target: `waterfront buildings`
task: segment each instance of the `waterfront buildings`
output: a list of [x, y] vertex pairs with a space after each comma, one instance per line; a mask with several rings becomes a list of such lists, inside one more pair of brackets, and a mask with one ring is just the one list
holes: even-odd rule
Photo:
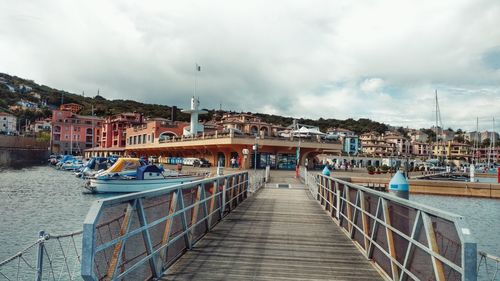
[[103, 122], [101, 133], [100, 147], [104, 149], [107, 148], [124, 148], [126, 145], [126, 130], [133, 126], [140, 125], [144, 123], [144, 118], [142, 114], [138, 113], [123, 113], [110, 116], [106, 117]]
[[79, 115], [69, 111], [53, 110], [51, 122], [52, 129], [51, 136], [51, 150], [53, 153], [66, 154], [82, 155], [84, 149], [91, 148], [100, 143], [100, 136], [103, 119], [95, 116], [87, 116]]
[[[194, 157], [205, 158], [213, 165], [230, 166], [231, 159], [236, 159], [239, 166], [243, 168], [262, 168], [268, 165], [274, 169], [295, 169], [297, 162], [304, 164], [308, 158], [308, 164], [313, 165], [315, 160], [315, 156], [326, 152], [340, 154], [342, 147], [340, 142], [323, 140], [319, 138], [310, 137], [278, 137], [278, 131], [283, 127], [263, 122], [258, 117], [248, 114], [227, 114], [210, 122], [211, 131], [205, 130], [205, 126], [185, 126], [181, 123], [160, 124], [157, 119], [149, 122], [144, 126], [136, 126], [127, 130], [128, 140], [125, 150], [126, 155], [141, 156], [158, 156], [161, 162], [170, 162], [169, 159], [184, 157]], [[191, 113], [191, 122], [200, 113], [197, 109], [199, 104], [194, 104], [192, 99], [191, 110], [185, 111]], [[198, 132], [195, 134], [185, 134], [188, 127], [188, 132]], [[179, 137], [180, 130], [183, 126], [183, 134]]]
[[4, 134], [17, 134], [17, 119], [14, 115], [2, 112], [0, 112], [0, 132]]
[[434, 156], [444, 159], [453, 160], [461, 160], [468, 161], [471, 156], [471, 145], [463, 143], [460, 143], [452, 141], [444, 142], [435, 143], [432, 148]]
[[127, 144], [127, 129], [136, 126], [144, 124], [144, 118], [142, 113], [122, 113], [106, 117], [102, 123], [102, 128], [100, 128], [100, 140], [97, 146], [85, 150], [85, 154], [87, 157], [94, 156], [123, 155], [125, 154], [125, 148]]
[[239, 113], [234, 114], [228, 113], [223, 115], [220, 122], [218, 122], [220, 126], [227, 130], [234, 129], [244, 134], [265, 137], [278, 136], [278, 132], [285, 129], [285, 128], [279, 125], [272, 124], [264, 122], [258, 117], [251, 114]]
[[127, 145], [132, 146], [130, 145], [153, 143], [161, 143], [183, 136], [183, 132], [184, 128], [189, 126], [189, 123], [176, 121], [172, 123], [170, 120], [162, 118], [154, 118], [148, 119], [145, 123], [127, 128], [126, 132], [127, 140]]

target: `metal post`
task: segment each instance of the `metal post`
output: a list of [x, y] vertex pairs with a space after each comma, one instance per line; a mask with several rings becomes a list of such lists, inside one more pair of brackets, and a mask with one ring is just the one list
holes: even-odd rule
[[45, 237], [45, 233], [44, 231], [40, 231], [39, 233], [39, 237], [40, 243], [38, 244], [37, 255], [37, 265], [36, 270], [35, 281], [40, 281], [42, 280], [43, 266], [43, 262], [44, 244], [44, 240], [41, 240]]

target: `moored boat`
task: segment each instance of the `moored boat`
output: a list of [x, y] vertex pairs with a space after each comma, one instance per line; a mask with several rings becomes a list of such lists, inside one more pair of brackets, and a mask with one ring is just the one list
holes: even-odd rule
[[142, 162], [136, 158], [120, 158], [115, 164], [107, 170], [97, 174], [86, 182], [85, 188], [94, 193], [123, 193], [138, 192], [185, 183], [203, 178], [202, 176], [190, 175], [177, 173], [176, 171], [166, 170], [155, 165], [141, 165]]

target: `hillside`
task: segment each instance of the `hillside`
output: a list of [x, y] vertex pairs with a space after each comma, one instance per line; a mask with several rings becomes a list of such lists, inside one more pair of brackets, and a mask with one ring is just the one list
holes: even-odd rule
[[[92, 105], [94, 108], [94, 114], [101, 117], [115, 114], [123, 112], [139, 112], [143, 113], [148, 117], [155, 117], [170, 118], [172, 107], [170, 106], [155, 104], [147, 104], [131, 100], [109, 100], [101, 96], [87, 97], [52, 88], [45, 85], [39, 85], [33, 81], [2, 73], [0, 73], [0, 111], [9, 111], [9, 106], [15, 105], [22, 100], [35, 104], [40, 109], [36, 110], [20, 110], [10, 111], [21, 119], [20, 122], [27, 120], [33, 121], [37, 118], [50, 116], [51, 110], [59, 107], [61, 103], [62, 98], [64, 103], [76, 103], [82, 105], [84, 109], [79, 113], [85, 115], [90, 115], [92, 110]], [[388, 125], [367, 119], [363, 119], [355, 120], [350, 118], [346, 120], [328, 119], [321, 118], [317, 120], [309, 119], [298, 119], [298, 123], [317, 126], [324, 131], [328, 128], [333, 127], [339, 127], [352, 130], [358, 134], [371, 131], [375, 131], [382, 133], [388, 130]], [[293, 123], [293, 117], [286, 117], [261, 113], [256, 113], [256, 115], [266, 122], [287, 126]], [[176, 120], [183, 121], [189, 121], [189, 115], [181, 113], [179, 109], [176, 110]], [[214, 110], [208, 110], [209, 114], [199, 117], [210, 119], [217, 112]], [[39, 96], [35, 95], [36, 92]]]

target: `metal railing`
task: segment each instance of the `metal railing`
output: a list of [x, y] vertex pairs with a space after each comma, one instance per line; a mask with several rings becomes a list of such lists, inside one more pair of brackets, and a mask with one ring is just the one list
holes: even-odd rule
[[[499, 275], [500, 267], [500, 257], [497, 257], [487, 253], [480, 251], [479, 250], [478, 254], [480, 257], [480, 259], [478, 267], [478, 272], [484, 279], [485, 280], [495, 281], [496, 280], [500, 280], [500, 273]], [[481, 269], [484, 268], [483, 272]]]
[[247, 198], [250, 184], [248, 172], [236, 173], [155, 190], [116, 197], [97, 201], [91, 208], [84, 223], [83, 235], [81, 275], [86, 280], [143, 280], [160, 277], [183, 253], [192, 248], [194, 244], [229, 212]]
[[391, 280], [477, 280], [477, 246], [471, 235], [470, 230], [466, 225], [463, 217], [436, 209], [407, 200], [338, 179], [302, 170], [301, 176], [313, 196], [358, 247], [366, 258], [372, 260], [377, 267]]
[[4, 261], [0, 262], [0, 280], [34, 280], [38, 281], [45, 280], [80, 280], [80, 267], [81, 237], [82, 231], [61, 235], [50, 235], [40, 230], [38, 239], [33, 243], [16, 254]]

